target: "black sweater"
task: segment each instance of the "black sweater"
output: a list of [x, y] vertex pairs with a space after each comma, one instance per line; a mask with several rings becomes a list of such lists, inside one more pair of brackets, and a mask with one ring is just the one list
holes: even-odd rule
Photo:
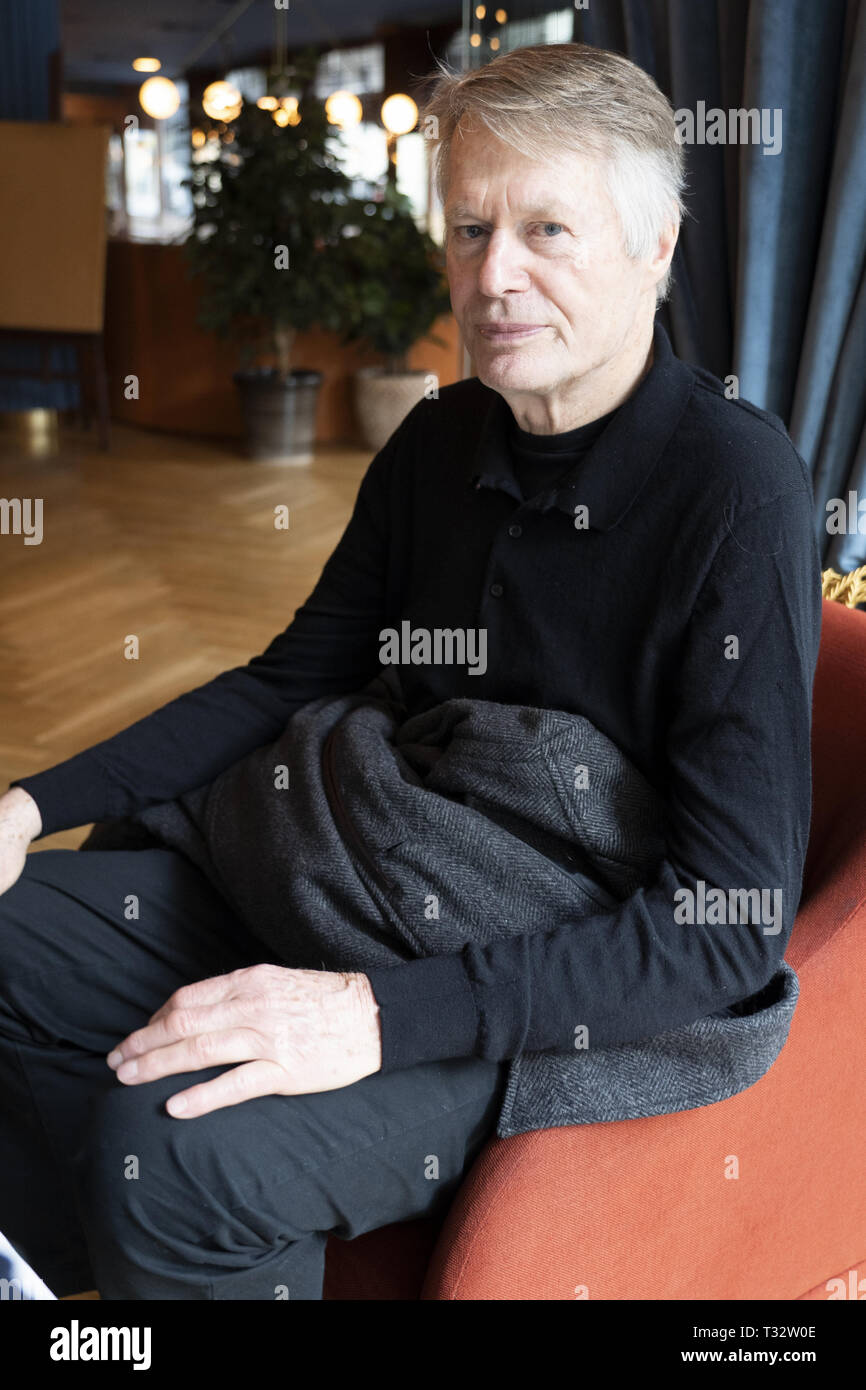
[[[582, 713], [618, 744], [665, 798], [667, 856], [657, 880], [613, 910], [576, 920], [573, 928], [528, 934], [367, 973], [381, 1009], [384, 1071], [466, 1054], [500, 1059], [562, 1045], [563, 1028], [581, 1024], [607, 1043], [661, 1032], [759, 992], [779, 967], [798, 905], [809, 826], [811, 693], [820, 632], [821, 584], [809, 475], [779, 419], [743, 401], [726, 400], [721, 381], [675, 358], [663, 327], [655, 324], [653, 366], [630, 398], [611, 415], [586, 452], [576, 431], [574, 467], [524, 501], [510, 445], [521, 441], [521, 478], [536, 438], [519, 431], [504, 399], [473, 377], [417, 404], [369, 466], [348, 525], [309, 600], [261, 655], [178, 698], [120, 733], [47, 771], [17, 780], [41, 808], [43, 833], [131, 813], [204, 784], [255, 747], [276, 740], [291, 713], [311, 698], [360, 688], [379, 670], [383, 629], [487, 629], [487, 661], [483, 675], [449, 664], [407, 664], [400, 675], [410, 713], [457, 695]], [[675, 915], [677, 888], [701, 882], [724, 889], [782, 890], [783, 920], [776, 934], [756, 925], [683, 924]]]

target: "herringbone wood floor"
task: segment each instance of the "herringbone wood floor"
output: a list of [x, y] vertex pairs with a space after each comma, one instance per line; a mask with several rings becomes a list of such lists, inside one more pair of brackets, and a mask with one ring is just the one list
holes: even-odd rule
[[[263, 650], [308, 595], [346, 522], [371, 452], [325, 447], [309, 467], [269, 465], [246, 460], [232, 444], [216, 445], [114, 425], [110, 452], [99, 452], [91, 435], [61, 425], [58, 451], [44, 454], [19, 432], [0, 429], [0, 497], [43, 498], [43, 541], [26, 546], [22, 535], [0, 534], [0, 791], [11, 779], [52, 765], [123, 728], [170, 699]], [[87, 830], [82, 826], [42, 839], [33, 850], [79, 845]], [[140, 639], [140, 659], [124, 659], [124, 641], [132, 633]], [[274, 508], [289, 507], [289, 530], [274, 529]]]

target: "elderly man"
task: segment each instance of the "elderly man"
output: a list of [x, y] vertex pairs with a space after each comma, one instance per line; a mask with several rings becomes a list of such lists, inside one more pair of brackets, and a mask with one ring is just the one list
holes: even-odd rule
[[[808, 475], [781, 422], [676, 358], [654, 312], [666, 294], [682, 210], [683, 158], [670, 105], [647, 75], [621, 57], [573, 44], [517, 50], [466, 76], [441, 73], [421, 122], [436, 142], [453, 308], [478, 373], [415, 407], [369, 466], [347, 528], [311, 597], [264, 653], [59, 766], [16, 782], [3, 798], [0, 963], [0, 1225], [57, 1293], [97, 1285], [105, 1298], [320, 1299], [326, 1239], [445, 1210], [471, 1161], [496, 1128], [510, 1061], [523, 1051], [566, 1051], [578, 1022], [603, 1046], [648, 1038], [760, 997], [781, 963], [798, 902], [809, 823], [811, 690], [819, 636], [820, 584]], [[665, 798], [665, 856], [652, 883], [569, 926], [502, 937], [363, 971], [315, 968], [318, 945], [297, 941], [297, 960], [251, 933], [177, 840], [129, 850], [24, 854], [30, 839], [85, 822], [137, 816], [206, 784], [271, 740], [311, 701], [361, 689], [380, 669], [384, 643], [406, 623], [406, 641], [441, 631], [485, 634], [484, 662], [435, 662], [430, 644], [395, 645], [409, 715], [459, 697], [586, 716]], [[681, 896], [704, 884], [781, 893], [778, 922], [737, 930], [682, 925]]]

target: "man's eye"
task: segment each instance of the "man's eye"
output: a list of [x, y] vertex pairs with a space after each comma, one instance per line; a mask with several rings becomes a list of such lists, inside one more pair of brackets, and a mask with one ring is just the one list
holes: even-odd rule
[[[455, 229], [462, 239], [470, 241], [479, 239], [479, 236], [484, 234], [484, 228], [477, 224], [458, 224]], [[542, 230], [542, 239], [552, 239], [564, 230], [564, 225], [553, 222], [547, 222], [538, 225]]]

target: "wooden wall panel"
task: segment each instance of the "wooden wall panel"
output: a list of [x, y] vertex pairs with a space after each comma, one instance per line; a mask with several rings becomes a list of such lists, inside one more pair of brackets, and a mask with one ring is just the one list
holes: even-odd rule
[[[106, 311], [106, 350], [112, 418], [140, 426], [212, 437], [239, 437], [243, 430], [232, 373], [238, 365], [235, 346], [200, 328], [196, 321], [199, 286], [189, 275], [183, 247], [113, 241], [109, 242]], [[341, 345], [336, 335], [315, 331], [297, 336], [292, 365], [323, 371], [324, 377], [318, 403], [317, 443], [358, 442], [358, 431], [352, 403], [352, 373], [359, 367], [380, 361], [374, 354]], [[447, 343], [444, 349], [428, 341], [414, 345], [409, 364], [436, 373], [442, 386], [463, 377], [459, 328], [451, 313], [438, 321], [433, 331]], [[124, 379], [132, 373], [139, 378], [140, 399], [127, 400], [124, 394]]]
[[105, 163], [109, 132], [108, 126], [68, 126], [54, 122], [12, 121], [0, 123], [0, 187], [8, 215], [0, 219], [0, 326], [17, 329], [98, 333], [102, 328], [106, 246]]

